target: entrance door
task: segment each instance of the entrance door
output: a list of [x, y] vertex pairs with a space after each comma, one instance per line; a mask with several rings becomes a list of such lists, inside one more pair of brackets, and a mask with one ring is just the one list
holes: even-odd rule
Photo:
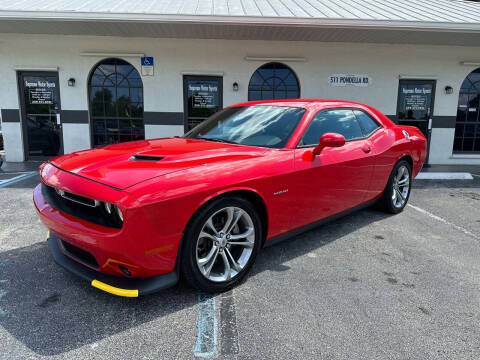
[[63, 153], [62, 135], [60, 115], [60, 98], [58, 84], [58, 73], [50, 72], [19, 72], [18, 78], [22, 116], [22, 125], [24, 136], [24, 145], [25, 153], [27, 158], [47, 158], [59, 155]]
[[[399, 87], [399, 91], [397, 109], [397, 118], [400, 125], [408, 125], [418, 127], [427, 138], [427, 143], [429, 148], [431, 130], [434, 104], [435, 88], [436, 83], [435, 80], [400, 80]], [[428, 149], [427, 150], [427, 158], [425, 163], [428, 163]]]
[[185, 120], [184, 124], [185, 128], [185, 132], [187, 132], [216, 112], [223, 108], [223, 78], [214, 76], [184, 76], [183, 80], [184, 86], [184, 116]]

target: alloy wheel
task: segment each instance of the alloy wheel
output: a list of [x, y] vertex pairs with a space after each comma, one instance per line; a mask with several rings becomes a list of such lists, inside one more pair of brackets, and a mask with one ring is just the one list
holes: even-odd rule
[[255, 243], [255, 227], [251, 217], [246, 211], [238, 207], [226, 207], [219, 210], [209, 217], [203, 226], [197, 239], [196, 254], [197, 266], [204, 277], [213, 282], [224, 282], [232, 279], [239, 274], [246, 265], [251, 257]]
[[395, 208], [399, 208], [403, 207], [407, 200], [410, 188], [410, 173], [408, 167], [402, 164], [398, 169], [393, 179], [392, 188], [392, 202]]

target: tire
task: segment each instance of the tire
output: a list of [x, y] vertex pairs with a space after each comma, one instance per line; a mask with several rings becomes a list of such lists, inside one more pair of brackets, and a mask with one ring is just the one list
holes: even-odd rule
[[[214, 200], [202, 208], [193, 216], [186, 229], [184, 235], [181, 257], [181, 270], [182, 278], [191, 286], [206, 292], [220, 292], [228, 290], [240, 282], [248, 272], [255, 260], [262, 243], [262, 224], [257, 210], [250, 202], [243, 198], [236, 196], [226, 196]], [[228, 219], [232, 219], [229, 226], [226, 226]]]
[[[383, 194], [379, 203], [382, 209], [387, 212], [395, 214], [400, 213], [406, 205], [410, 196], [411, 188], [412, 173], [411, 166], [407, 160], [400, 160], [394, 167], [391, 173]], [[400, 180], [398, 178], [400, 174]]]

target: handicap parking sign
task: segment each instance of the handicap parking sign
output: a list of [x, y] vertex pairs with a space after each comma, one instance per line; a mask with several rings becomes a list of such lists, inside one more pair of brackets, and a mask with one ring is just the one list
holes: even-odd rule
[[141, 57], [141, 68], [142, 76], [153, 76], [154, 74], [154, 58], [152, 57]]
[[154, 65], [154, 61], [153, 57], [142, 57], [141, 60], [141, 65], [144, 66], [152, 66]]

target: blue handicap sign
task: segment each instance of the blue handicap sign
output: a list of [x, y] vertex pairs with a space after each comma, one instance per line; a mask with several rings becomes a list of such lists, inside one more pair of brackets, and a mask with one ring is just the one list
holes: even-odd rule
[[154, 61], [153, 57], [141, 57], [141, 65], [144, 66], [152, 66], [154, 65]]

